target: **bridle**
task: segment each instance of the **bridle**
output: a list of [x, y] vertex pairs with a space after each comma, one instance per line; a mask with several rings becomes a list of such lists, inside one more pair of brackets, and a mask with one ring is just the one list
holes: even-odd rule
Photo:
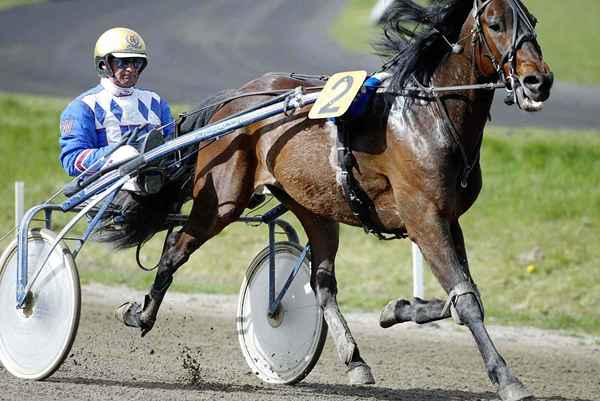
[[[473, 11], [474, 25], [469, 34], [452, 43], [446, 36], [433, 27], [456, 55], [463, 51], [462, 43], [471, 38], [472, 43], [472, 61], [475, 69], [481, 76], [486, 77], [482, 72], [480, 57], [487, 57], [492, 64], [498, 78], [497, 82], [477, 84], [440, 87], [431, 85], [427, 86], [419, 83], [413, 75], [416, 86], [406, 85], [403, 89], [404, 93], [419, 92], [424, 92], [435, 95], [440, 92], [454, 92], [468, 90], [493, 90], [505, 87], [508, 96], [506, 102], [510, 105], [516, 103], [516, 88], [521, 84], [516, 74], [516, 54], [525, 42], [532, 42], [539, 51], [535, 29], [528, 14], [523, 7], [521, 0], [507, 0], [511, 5], [513, 17], [513, 28], [511, 45], [498, 61], [491, 48], [483, 31], [481, 18], [486, 9], [494, 0], [473, 0]], [[399, 60], [395, 57], [382, 66], [382, 71], [389, 70]], [[481, 55], [477, 53], [478, 46], [484, 46], [485, 54]], [[503, 65], [509, 62], [508, 74], [504, 72]], [[524, 25], [522, 30], [520, 23]]]
[[[474, 22], [474, 26], [472, 31], [473, 39], [473, 59], [476, 60], [475, 53], [476, 44], [483, 44], [486, 53], [484, 56], [490, 60], [496, 72], [499, 79], [505, 83], [507, 92], [507, 104], [512, 104], [516, 103], [516, 89], [520, 84], [516, 74], [516, 54], [525, 42], [531, 42], [539, 49], [537, 42], [537, 36], [534, 25], [520, 0], [507, 0], [511, 5], [513, 20], [513, 28], [511, 45], [504, 53], [498, 62], [484, 34], [481, 21], [481, 17], [487, 8], [494, 0], [474, 0], [473, 12]], [[508, 62], [508, 74], [505, 73], [503, 66]], [[478, 66], [478, 70], [481, 71], [481, 66]]]
[[[427, 93], [433, 97], [442, 115], [442, 119], [452, 137], [459, 149], [464, 165], [463, 171], [459, 179], [460, 187], [467, 188], [469, 175], [479, 160], [479, 145], [474, 159], [470, 161], [459, 135], [442, 101], [440, 93], [453, 92], [459, 92], [467, 90], [494, 90], [505, 87], [507, 94], [505, 101], [508, 105], [517, 104], [517, 88], [521, 84], [516, 74], [516, 53], [526, 41], [532, 42], [539, 50], [534, 25], [522, 5], [521, 0], [507, 0], [511, 6], [513, 17], [513, 29], [511, 45], [498, 61], [491, 49], [484, 33], [481, 18], [486, 9], [494, 0], [473, 0], [473, 11], [474, 25], [469, 34], [461, 38], [455, 43], [451, 43], [444, 35], [440, 33], [445, 42], [449, 45], [453, 53], [461, 53], [463, 49], [461, 43], [471, 38], [472, 44], [472, 61], [474, 65], [474, 70], [483, 75], [480, 60], [481, 52], [477, 53], [477, 46], [484, 46], [485, 53], [482, 57], [487, 57], [493, 65], [498, 81], [493, 83], [487, 83], [441, 87], [423, 85], [413, 76], [414, 86], [408, 85], [404, 87], [404, 91], [409, 93], [416, 92]], [[508, 63], [508, 75], [504, 71], [503, 66]]]

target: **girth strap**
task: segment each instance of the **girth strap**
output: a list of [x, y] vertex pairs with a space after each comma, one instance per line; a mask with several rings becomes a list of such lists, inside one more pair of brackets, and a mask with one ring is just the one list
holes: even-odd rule
[[[374, 204], [366, 192], [363, 190], [354, 176], [352, 170], [355, 166], [358, 170], [358, 165], [349, 146], [349, 130], [341, 119], [332, 119], [331, 122], [337, 126], [337, 132], [336, 143], [338, 164], [341, 171], [340, 178], [342, 189], [344, 194], [353, 214], [359, 218], [365, 232], [375, 235], [381, 240], [389, 240], [393, 239], [406, 238], [406, 232], [402, 230], [398, 230], [390, 231], [386, 230], [378, 220]], [[388, 237], [384, 234], [392, 234]]]

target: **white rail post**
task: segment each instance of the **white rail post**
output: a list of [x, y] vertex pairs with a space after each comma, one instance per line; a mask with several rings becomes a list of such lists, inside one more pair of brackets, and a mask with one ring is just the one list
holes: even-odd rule
[[20, 181], [16, 181], [15, 184], [15, 225], [18, 231], [19, 226], [24, 214], [24, 182]]
[[423, 262], [423, 256], [419, 248], [415, 243], [411, 242], [412, 248], [412, 259], [413, 281], [413, 296], [424, 299], [424, 285]]

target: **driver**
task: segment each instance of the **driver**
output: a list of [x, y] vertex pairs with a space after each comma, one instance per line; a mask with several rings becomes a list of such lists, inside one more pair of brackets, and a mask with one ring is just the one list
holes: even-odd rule
[[[72, 176], [77, 176], [85, 171], [94, 172], [106, 164], [130, 158], [138, 154], [137, 150], [129, 145], [122, 146], [105, 161], [93, 165], [110, 151], [110, 145], [117, 143], [122, 139], [122, 135], [128, 134], [137, 128], [139, 137], [157, 127], [170, 124], [162, 130], [163, 139], [168, 139], [174, 132], [173, 120], [168, 103], [155, 92], [134, 87], [148, 63], [148, 54], [144, 40], [138, 33], [130, 29], [118, 27], [110, 29], [102, 34], [95, 43], [94, 60], [96, 71], [100, 78], [100, 84], [85, 92], [70, 103], [62, 113], [60, 119], [60, 161], [66, 172]], [[160, 132], [153, 131], [153, 135], [157, 133], [161, 142]]]

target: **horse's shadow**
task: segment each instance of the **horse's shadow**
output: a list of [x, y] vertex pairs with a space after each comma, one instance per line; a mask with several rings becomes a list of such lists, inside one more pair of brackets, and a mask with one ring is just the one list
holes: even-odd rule
[[205, 390], [228, 393], [239, 392], [254, 392], [267, 390], [269, 387], [264, 387], [245, 384], [243, 385], [213, 382], [186, 383], [186, 382], [179, 383], [133, 380], [129, 381], [78, 377], [55, 377], [46, 380], [46, 382], [59, 383], [65, 383], [83, 385], [89, 385], [107, 387], [122, 387], [134, 389], [142, 389], [151, 390], [156, 389], [160, 390], [183, 391], [198, 391]]
[[[293, 386], [237, 384], [233, 383], [223, 383], [203, 380], [192, 383], [173, 383], [149, 381], [128, 381], [105, 379], [97, 379], [78, 377], [68, 377], [58, 378], [47, 379], [48, 382], [115, 387], [123, 387], [137, 389], [155, 389], [177, 391], [209, 391], [225, 393], [277, 394], [286, 393], [293, 395], [318, 397], [326, 393], [329, 397], [335, 395], [351, 398], [360, 398], [376, 400], [389, 400], [400, 401], [405, 400], [434, 401], [465, 401], [469, 400], [478, 401], [497, 400], [497, 394], [490, 392], [480, 393], [456, 390], [436, 389], [397, 389], [386, 387], [354, 386], [339, 384], [303, 383]], [[560, 396], [553, 396], [539, 399], [541, 401], [593, 401], [588, 399], [572, 398], [568, 399]]]

